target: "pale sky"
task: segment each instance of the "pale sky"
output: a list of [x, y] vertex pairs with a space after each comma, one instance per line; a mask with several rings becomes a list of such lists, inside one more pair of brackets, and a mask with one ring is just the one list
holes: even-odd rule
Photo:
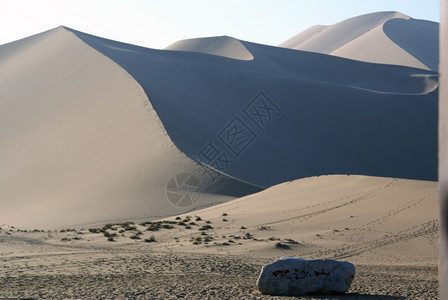
[[417, 19], [423, 19], [439, 22], [439, 0], [120, 0], [0, 0], [0, 45], [63, 25], [80, 31], [115, 40], [147, 47], [161, 49], [181, 39], [225, 35], [248, 41], [270, 45], [277, 45], [313, 25], [330, 25], [345, 19], [363, 14], [380, 11], [398, 11]]

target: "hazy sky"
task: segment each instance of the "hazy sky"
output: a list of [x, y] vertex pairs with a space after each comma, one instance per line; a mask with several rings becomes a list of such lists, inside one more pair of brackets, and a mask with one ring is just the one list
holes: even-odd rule
[[424, 19], [439, 22], [439, 0], [120, 0], [0, 0], [0, 45], [62, 25], [88, 33], [120, 41], [153, 48], [163, 48], [180, 39], [222, 35], [226, 35], [249, 41], [271, 45], [276, 45], [315, 24], [329, 25], [353, 16], [379, 11], [399, 11], [417, 19]]

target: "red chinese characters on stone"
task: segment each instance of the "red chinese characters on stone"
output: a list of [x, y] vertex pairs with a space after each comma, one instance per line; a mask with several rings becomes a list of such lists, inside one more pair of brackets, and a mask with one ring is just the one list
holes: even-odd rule
[[291, 276], [287, 275], [287, 274], [291, 272], [288, 270], [277, 270], [272, 273], [275, 277], [280, 276], [279, 278], [282, 278], [291, 279]]
[[[332, 272], [325, 272], [324, 268], [319, 271], [310, 272], [305, 270], [299, 270], [295, 268], [294, 267], [294, 272], [291, 274], [293, 275], [295, 280], [300, 280], [304, 279], [308, 277], [313, 277], [313, 274], [315, 277], [322, 276], [330, 276]], [[283, 269], [285, 270], [277, 270], [271, 273], [275, 276], [273, 277], [280, 278], [289, 279], [293, 278], [289, 275], [291, 271], [287, 269]]]
[[330, 276], [331, 273], [329, 272], [325, 272], [324, 269], [320, 269], [322, 270], [320, 272], [316, 271], [314, 271], [314, 272], [316, 276], [317, 277], [322, 275], [329, 276]]
[[307, 277], [312, 277], [310, 273], [307, 271], [303, 270], [299, 270], [295, 268], [294, 270], [295, 272], [294, 271], [295, 279], [298, 280], [303, 279]]

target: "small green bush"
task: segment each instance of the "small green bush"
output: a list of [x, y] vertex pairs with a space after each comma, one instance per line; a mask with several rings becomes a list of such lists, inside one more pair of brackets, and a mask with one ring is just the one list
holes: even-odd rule
[[148, 242], [148, 243], [152, 242], [156, 242], [154, 235], [151, 235], [149, 238], [144, 240], [144, 242]]
[[214, 228], [212, 226], [208, 225], [204, 225], [198, 229], [201, 231], [203, 231], [208, 230]]

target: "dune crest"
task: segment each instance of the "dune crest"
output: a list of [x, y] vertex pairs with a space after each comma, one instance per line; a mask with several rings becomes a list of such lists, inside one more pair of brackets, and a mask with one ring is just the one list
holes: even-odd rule
[[[166, 216], [186, 211], [195, 207], [229, 200], [234, 197], [207, 194], [221, 190], [219, 181], [215, 182], [204, 168], [184, 155], [172, 142], [141, 86], [121, 67], [83, 42], [75, 35], [62, 26], [44, 33], [0, 47], [0, 69], [3, 76], [0, 82], [0, 194], [0, 220], [17, 226], [50, 228], [131, 218]], [[182, 173], [192, 173], [202, 186], [208, 186], [193, 205], [175, 205], [167, 197], [165, 190], [172, 177]], [[224, 179], [226, 187], [235, 180]]]
[[278, 45], [281, 47], [327, 54], [358, 60], [377, 63], [401, 65], [436, 71], [438, 70], [438, 23], [422, 20], [416, 20], [398, 12], [378, 12], [351, 18], [329, 26], [314, 26]]
[[0, 219], [7, 223], [22, 226], [56, 227], [106, 222], [122, 219], [162, 218], [247, 195], [286, 181], [324, 174], [349, 174], [429, 180], [437, 180], [437, 74], [427, 70], [361, 62], [318, 53], [313, 53], [238, 41], [254, 57], [250, 61], [195, 52], [155, 50], [101, 38], [64, 27], [58, 28], [0, 47], [0, 73], [5, 75], [0, 80]]
[[226, 57], [235, 59], [244, 60], [252, 60], [253, 56], [247, 48], [238, 40], [234, 38], [226, 36], [220, 36], [218, 37], [197, 38], [178, 41], [172, 44], [165, 48], [165, 50], [185, 51], [202, 53]]

